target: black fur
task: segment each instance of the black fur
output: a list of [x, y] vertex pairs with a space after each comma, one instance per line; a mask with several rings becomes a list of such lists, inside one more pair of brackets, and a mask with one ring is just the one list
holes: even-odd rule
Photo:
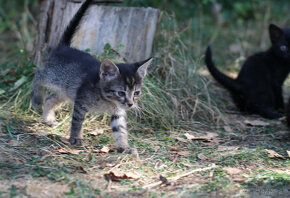
[[237, 78], [233, 79], [220, 72], [215, 66], [212, 60], [211, 49], [208, 47], [205, 54], [205, 62], [212, 76], [221, 84], [230, 91], [234, 101], [240, 110], [261, 115], [263, 117], [272, 119], [282, 117], [283, 115], [280, 111], [284, 110], [284, 105], [282, 91], [282, 86], [290, 71], [290, 28], [281, 29], [271, 23], [269, 29], [272, 46], [266, 51], [255, 54], [251, 56], [245, 61]]
[[288, 100], [286, 112], [287, 124], [290, 129], [290, 97]]
[[79, 24], [82, 18], [82, 17], [86, 11], [92, 0], [86, 0], [82, 5], [73, 18], [70, 22], [62, 36], [60, 40], [59, 45], [63, 45], [68, 46], [71, 44], [71, 41], [74, 35], [74, 34], [78, 29]]

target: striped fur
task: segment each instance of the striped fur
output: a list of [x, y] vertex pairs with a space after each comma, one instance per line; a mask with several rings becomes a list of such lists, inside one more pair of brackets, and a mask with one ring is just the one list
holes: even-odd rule
[[[112, 130], [116, 140], [117, 151], [122, 152], [130, 149], [128, 142], [128, 134], [126, 122], [126, 110], [134, 106], [137, 102], [141, 95], [141, 90], [146, 71], [152, 60], [151, 58], [144, 61], [128, 64], [115, 64], [109, 60], [99, 61], [89, 54], [73, 48], [69, 46], [74, 33], [78, 28], [82, 17], [89, 6], [91, 0], [86, 0], [72, 20], [62, 37], [60, 42], [57, 47], [51, 50], [46, 58], [43, 68], [38, 68], [33, 79], [32, 102], [34, 108], [41, 109], [44, 104], [42, 117], [45, 123], [51, 126], [56, 125], [55, 112], [58, 107], [64, 102], [68, 101], [74, 103], [70, 137], [69, 141], [73, 145], [82, 145], [83, 134], [82, 129], [82, 125], [86, 114], [90, 112], [108, 112], [112, 114], [111, 123]], [[48, 88], [53, 93], [43, 100], [44, 88]]]
[[122, 152], [126, 149], [130, 148], [128, 142], [128, 134], [126, 121], [125, 117], [127, 112], [120, 110], [116, 112], [111, 116], [111, 127], [116, 141], [116, 145], [118, 152]]

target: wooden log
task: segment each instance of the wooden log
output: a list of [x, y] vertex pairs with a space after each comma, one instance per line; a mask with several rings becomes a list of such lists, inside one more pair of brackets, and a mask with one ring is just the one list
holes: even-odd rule
[[[103, 6], [91, 5], [81, 23], [79, 30], [77, 31], [73, 40], [72, 46], [81, 50], [90, 49], [92, 53], [101, 54], [106, 43], [109, 43], [115, 50], [119, 44], [125, 45], [119, 53], [123, 56], [130, 62], [137, 61], [150, 57], [153, 43], [154, 35], [158, 19], [159, 10], [152, 8], [115, 7], [109, 6]], [[48, 47], [56, 46], [65, 28], [81, 4], [69, 2], [65, 0], [45, 0], [41, 5], [38, 28], [38, 33], [35, 40], [35, 46], [33, 55], [34, 59], [34, 63], [40, 65], [42, 61], [44, 53]]]

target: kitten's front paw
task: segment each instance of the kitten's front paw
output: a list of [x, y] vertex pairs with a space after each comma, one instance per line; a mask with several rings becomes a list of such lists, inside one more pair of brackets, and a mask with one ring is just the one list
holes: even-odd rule
[[70, 144], [76, 146], [83, 146], [84, 144], [84, 143], [83, 139], [73, 138], [75, 137], [70, 137], [69, 140]]
[[59, 123], [56, 121], [44, 121], [45, 124], [51, 127], [54, 127], [58, 125]]
[[132, 154], [133, 155], [138, 156], [138, 152], [136, 148], [126, 147], [127, 148], [118, 147], [117, 150], [117, 152], [122, 153]]

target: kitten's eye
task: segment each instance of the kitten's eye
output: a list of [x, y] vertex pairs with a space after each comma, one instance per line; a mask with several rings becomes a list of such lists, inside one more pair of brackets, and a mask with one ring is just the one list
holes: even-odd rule
[[283, 53], [284, 52], [288, 50], [287, 46], [283, 45], [280, 47], [280, 49]]
[[118, 91], [117, 94], [118, 96], [123, 97], [126, 95], [124, 91]]
[[140, 91], [135, 91], [134, 94], [134, 96], [139, 96], [140, 95]]

